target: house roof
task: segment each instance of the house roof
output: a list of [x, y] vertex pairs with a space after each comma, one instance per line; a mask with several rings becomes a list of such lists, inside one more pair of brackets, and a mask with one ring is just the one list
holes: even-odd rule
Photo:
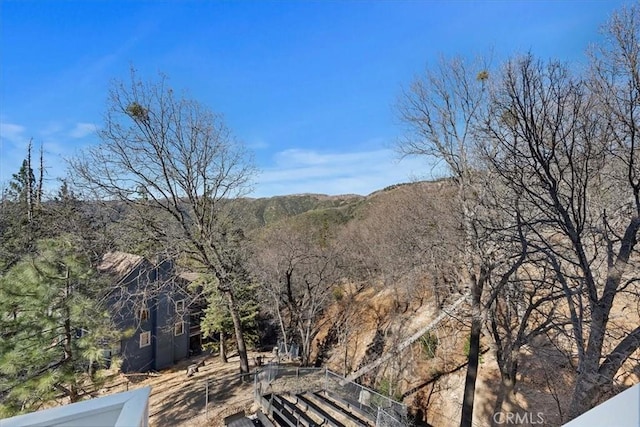
[[101, 272], [114, 275], [118, 279], [122, 279], [144, 261], [144, 257], [128, 253], [117, 251], [105, 253], [97, 269]]
[[148, 426], [148, 403], [150, 392], [150, 386], [138, 389], [80, 402], [21, 415], [6, 419], [0, 420], [0, 427], [54, 427], [58, 426], [71, 427], [137, 427]]

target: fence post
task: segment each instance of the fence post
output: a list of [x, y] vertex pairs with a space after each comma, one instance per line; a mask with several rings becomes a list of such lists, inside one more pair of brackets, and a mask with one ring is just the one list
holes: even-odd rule
[[205, 382], [205, 412], [206, 418], [208, 421], [208, 410], [209, 396], [209, 392], [208, 379], [206, 379]]
[[258, 378], [258, 368], [255, 369], [254, 378], [254, 400], [257, 400], [258, 394], [257, 388]]

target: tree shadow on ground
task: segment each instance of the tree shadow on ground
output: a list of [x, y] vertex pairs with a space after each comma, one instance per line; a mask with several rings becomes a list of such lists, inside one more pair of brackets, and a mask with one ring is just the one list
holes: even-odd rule
[[237, 400], [245, 401], [252, 398], [253, 386], [253, 381], [244, 381], [237, 377], [209, 380], [209, 386], [206, 385], [206, 381], [199, 381], [188, 386], [176, 388], [174, 392], [168, 392], [164, 400], [171, 402], [171, 405], [164, 405], [156, 412], [151, 414], [154, 418], [154, 425], [162, 426], [175, 425], [186, 422], [207, 411], [211, 414], [220, 413], [231, 402]]
[[253, 394], [253, 376], [248, 377], [244, 382], [237, 372], [238, 362], [232, 359], [226, 364], [222, 364], [211, 357], [200, 371], [190, 378], [186, 374], [187, 367], [193, 360], [181, 363], [168, 375], [162, 374], [152, 386], [151, 397], [150, 419], [151, 425], [158, 426], [189, 425], [193, 423], [194, 419], [207, 413], [210, 422], [203, 421], [208, 426], [230, 408], [235, 408], [240, 403], [245, 403], [252, 400]]
[[566, 415], [572, 390], [573, 378], [573, 369], [565, 355], [545, 337], [539, 339], [525, 350], [521, 351], [519, 359], [519, 371], [513, 397], [505, 399], [502, 409], [499, 413], [494, 413], [497, 395], [499, 391], [501, 381], [497, 363], [492, 358], [492, 366], [486, 367], [482, 377], [481, 386], [485, 394], [479, 398], [475, 413], [476, 420], [482, 425], [490, 426], [494, 416], [499, 424], [505, 424], [508, 416], [518, 425], [535, 425], [558, 426], [567, 421]]

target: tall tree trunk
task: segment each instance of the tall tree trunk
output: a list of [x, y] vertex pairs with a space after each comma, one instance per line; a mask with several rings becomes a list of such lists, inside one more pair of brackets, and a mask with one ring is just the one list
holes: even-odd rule
[[472, 322], [471, 330], [469, 340], [469, 349], [468, 362], [463, 399], [462, 413], [460, 427], [472, 427], [473, 411], [475, 392], [475, 385], [478, 371], [480, 347], [481, 322], [480, 318], [474, 315]]
[[[589, 344], [582, 360], [578, 366], [578, 370], [568, 414], [570, 420], [577, 417], [591, 408], [598, 393], [606, 381], [599, 376], [599, 360], [602, 353], [602, 344], [604, 337], [605, 326], [600, 328], [593, 327], [597, 324], [602, 326], [602, 322], [596, 322], [599, 316], [596, 314], [599, 308], [595, 308], [591, 317], [592, 323], [590, 329]], [[595, 341], [599, 342], [599, 346], [592, 345]]]
[[497, 427], [501, 425], [501, 419], [495, 416], [503, 411], [505, 403], [513, 403], [514, 391], [516, 383], [517, 361], [513, 359], [513, 355], [506, 355], [509, 359], [502, 362], [500, 367], [501, 379], [500, 387], [494, 408], [492, 420], [492, 427]]
[[[68, 265], [65, 272], [66, 285], [65, 288], [65, 298], [64, 305], [65, 303], [64, 314], [65, 318], [64, 325], [64, 344], [63, 344], [65, 364], [68, 366], [74, 364], [73, 356], [73, 346], [72, 348], [73, 332], [71, 322], [71, 314], [69, 306], [72, 291], [72, 287], [70, 281], [70, 273]], [[79, 399], [78, 391], [74, 380], [73, 379], [68, 390], [68, 396], [70, 399], [71, 403], [77, 402]]]
[[40, 145], [39, 168], [39, 178], [37, 183], [36, 202], [39, 208], [41, 206], [42, 200], [43, 190], [44, 168], [43, 153], [43, 149], [42, 145]]
[[33, 183], [31, 179], [32, 175], [31, 153], [32, 143], [31, 139], [28, 145], [27, 161], [26, 194], [27, 213], [27, 217], [28, 223], [32, 223], [33, 219], [33, 193], [34, 195]]
[[462, 406], [462, 411], [460, 427], [471, 427], [473, 419], [473, 412], [475, 393], [475, 387], [479, 365], [480, 347], [480, 339], [482, 327], [482, 314], [481, 299], [485, 280], [488, 273], [482, 266], [478, 277], [474, 278], [472, 288], [472, 321], [469, 342], [469, 347], [468, 362]]
[[312, 330], [311, 320], [305, 320], [304, 323], [301, 323], [299, 330], [302, 343], [301, 355], [301, 362], [302, 366], [309, 366], [310, 364], [311, 347], [312, 337]]
[[249, 366], [246, 346], [243, 334], [243, 329], [240, 316], [238, 310], [233, 293], [231, 289], [224, 290], [225, 295], [226, 293], [230, 313], [232, 318], [240, 361], [240, 373], [249, 373]]
[[219, 344], [220, 355], [220, 359], [223, 363], [227, 363], [228, 362], [226, 348], [226, 341], [225, 334], [222, 330], [220, 333]]
[[343, 371], [343, 375], [346, 377], [348, 373], [348, 367], [349, 367], [348, 363], [349, 357], [348, 359], [349, 339], [349, 326], [345, 325], [344, 344], [344, 356], [343, 365], [344, 363]]
[[571, 401], [568, 414], [569, 420], [573, 419], [590, 409], [593, 405], [592, 403], [596, 396], [598, 389], [598, 383], [596, 379], [597, 374], [593, 374], [593, 372], [580, 372], [577, 376]]
[[282, 335], [284, 347], [284, 352], [285, 354], [289, 352], [288, 340], [288, 336], [283, 317], [280, 309], [280, 305], [277, 299], [276, 300], [276, 306], [277, 310], [276, 310]]

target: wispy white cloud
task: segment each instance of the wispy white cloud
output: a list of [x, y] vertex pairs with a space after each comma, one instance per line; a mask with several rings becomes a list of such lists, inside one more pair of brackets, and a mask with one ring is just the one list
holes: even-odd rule
[[57, 121], [51, 121], [39, 130], [39, 135], [46, 139], [50, 137], [54, 137], [59, 134], [65, 130], [65, 128], [63, 124]]
[[259, 138], [254, 138], [256, 139], [251, 139], [247, 142], [246, 146], [250, 149], [257, 150], [262, 150], [268, 148], [269, 146], [268, 142], [263, 139]]
[[76, 139], [81, 138], [95, 133], [97, 129], [95, 124], [89, 123], [85, 123], [81, 122], [76, 124], [74, 128], [69, 132], [69, 136]]
[[392, 149], [383, 149], [343, 153], [298, 149], [290, 149], [277, 153], [274, 157], [272, 166], [264, 167], [262, 172], [258, 177], [254, 197], [263, 197], [277, 195], [306, 193], [335, 194], [358, 194], [365, 195], [394, 184], [411, 181], [417, 178], [430, 177], [432, 168], [424, 159], [411, 158], [400, 160]]
[[24, 140], [24, 135], [25, 127], [17, 124], [12, 123], [0, 122], [0, 138], [7, 141], [12, 143], [21, 142]]

